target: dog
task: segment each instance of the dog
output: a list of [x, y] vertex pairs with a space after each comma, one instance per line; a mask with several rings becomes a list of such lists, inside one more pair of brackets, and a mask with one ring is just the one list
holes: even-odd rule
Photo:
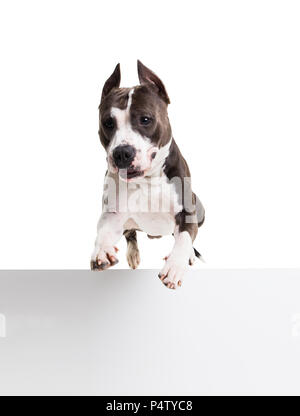
[[95, 245], [91, 260], [91, 270], [106, 270], [118, 262], [116, 255], [118, 250], [116, 246], [123, 234], [127, 241], [127, 259], [129, 266], [133, 269], [137, 268], [140, 262], [140, 257], [137, 242], [137, 231], [143, 231], [151, 238], [158, 238], [164, 235], [174, 234], [175, 241], [171, 253], [164, 258], [165, 263], [158, 276], [165, 286], [171, 289], [175, 289], [182, 284], [184, 273], [188, 265], [192, 265], [200, 254], [192, 247], [199, 228], [205, 220], [205, 210], [198, 197], [192, 192], [189, 168], [173, 137], [167, 110], [170, 100], [164, 84], [157, 75], [138, 60], [137, 66], [140, 85], [130, 88], [120, 88], [121, 73], [119, 63], [104, 85], [99, 108], [99, 135], [101, 143], [106, 151], [108, 168], [105, 176], [101, 216], [98, 223]]

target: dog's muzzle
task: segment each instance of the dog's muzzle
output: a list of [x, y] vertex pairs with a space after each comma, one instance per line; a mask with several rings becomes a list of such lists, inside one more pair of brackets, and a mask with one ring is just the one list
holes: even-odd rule
[[122, 169], [128, 169], [131, 165], [134, 159], [136, 154], [136, 150], [133, 146], [129, 145], [119, 145], [114, 149], [113, 154], [113, 160], [117, 168]]

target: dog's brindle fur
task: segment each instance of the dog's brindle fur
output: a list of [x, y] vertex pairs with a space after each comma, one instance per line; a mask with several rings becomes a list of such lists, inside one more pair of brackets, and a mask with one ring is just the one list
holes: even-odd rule
[[[108, 163], [111, 167], [105, 177], [112, 177], [118, 182], [118, 173], [114, 171], [110, 147], [118, 126], [116, 122], [112, 128], [106, 128], [105, 120], [111, 117], [113, 107], [125, 111], [128, 107], [130, 99], [130, 122], [132, 130], [142, 138], [146, 138], [156, 151], [153, 159], [167, 148], [168, 152], [163, 159], [158, 167], [161, 171], [159, 175], [164, 175], [167, 182], [176, 177], [181, 179], [183, 185], [183, 179], [191, 177], [187, 163], [181, 154], [172, 134], [167, 111], [167, 107], [170, 102], [167, 92], [161, 80], [151, 71], [138, 61], [138, 72], [141, 85], [131, 88], [119, 88], [120, 80], [120, 67], [118, 63], [113, 73], [104, 85], [99, 110], [99, 131], [100, 141], [108, 153]], [[177, 285], [181, 285], [184, 268], [178, 259], [181, 252], [185, 253], [184, 262], [192, 264], [194, 260], [193, 251], [187, 255], [186, 247], [191, 246], [197, 234], [199, 228], [204, 221], [204, 208], [195, 194], [191, 192], [194, 206], [192, 210], [185, 206], [183, 189], [179, 189], [178, 184], [176, 189], [179, 211], [174, 213], [174, 227], [175, 243], [173, 251], [166, 259], [166, 264], [159, 275], [164, 284], [170, 288], [175, 289]], [[112, 249], [115, 243], [107, 240], [102, 231], [109, 217], [104, 217], [109, 213], [103, 213], [100, 219], [98, 234], [91, 262], [92, 269], [103, 270], [118, 262], [115, 256], [116, 248]], [[122, 230], [127, 241], [127, 258], [130, 268], [136, 268], [140, 261], [136, 235], [136, 230], [140, 230], [139, 225], [129, 219], [131, 215], [127, 215], [125, 223], [117, 225], [125, 227], [129, 224], [131, 228]], [[142, 114], [152, 119], [150, 126], [140, 125], [139, 120]], [[153, 175], [151, 168], [145, 170], [145, 178]], [[158, 235], [151, 235], [147, 234], [151, 238], [161, 237]]]

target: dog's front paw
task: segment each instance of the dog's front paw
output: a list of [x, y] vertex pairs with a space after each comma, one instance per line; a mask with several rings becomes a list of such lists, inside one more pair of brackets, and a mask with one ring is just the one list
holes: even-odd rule
[[108, 269], [110, 267], [118, 263], [118, 259], [116, 257], [116, 253], [118, 250], [116, 247], [112, 246], [104, 246], [95, 250], [90, 263], [91, 269], [92, 270], [99, 270], [99, 271]]
[[166, 262], [163, 268], [160, 272], [158, 276], [165, 286], [171, 289], [176, 289], [177, 286], [181, 286], [182, 284], [184, 274], [187, 268], [188, 262], [184, 259], [177, 258], [172, 254], [166, 258]]

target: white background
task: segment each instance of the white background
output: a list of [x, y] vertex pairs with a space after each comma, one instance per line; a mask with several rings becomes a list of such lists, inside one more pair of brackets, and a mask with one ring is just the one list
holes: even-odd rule
[[[156, 1], [31, 1], [0, 1], [0, 164], [1, 198], [0, 233], [0, 268], [87, 268], [96, 233], [96, 225], [101, 209], [101, 195], [106, 156], [98, 138], [98, 106], [103, 83], [113, 70], [117, 62], [121, 63], [123, 87], [137, 84], [136, 59], [140, 59], [161, 77], [171, 98], [170, 115], [174, 136], [190, 166], [194, 190], [205, 205], [207, 217], [195, 244], [207, 261], [206, 267], [225, 266], [299, 266], [300, 204], [299, 190], [300, 88], [300, 3], [296, 1]], [[172, 244], [172, 237], [151, 241], [141, 237], [142, 267], [159, 267]], [[119, 257], [125, 260], [124, 243]]]

